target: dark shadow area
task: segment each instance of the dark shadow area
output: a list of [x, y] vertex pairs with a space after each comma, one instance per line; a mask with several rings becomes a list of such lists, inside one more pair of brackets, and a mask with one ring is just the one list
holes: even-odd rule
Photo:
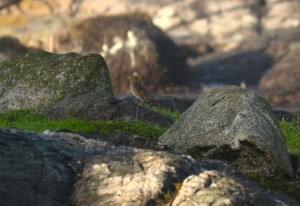
[[193, 74], [194, 80], [198, 82], [209, 83], [218, 83], [234, 85], [240, 85], [241, 82], [245, 82], [249, 86], [256, 86], [260, 81], [262, 77], [274, 64], [274, 59], [269, 55], [264, 52], [264, 50], [255, 50], [248, 52], [232, 52], [228, 54], [213, 54], [203, 58], [197, 60], [197, 62], [192, 66], [191, 70]]
[[0, 62], [8, 58], [22, 54], [28, 52], [28, 49], [16, 38], [8, 36], [3, 36], [1, 37], [0, 38]]

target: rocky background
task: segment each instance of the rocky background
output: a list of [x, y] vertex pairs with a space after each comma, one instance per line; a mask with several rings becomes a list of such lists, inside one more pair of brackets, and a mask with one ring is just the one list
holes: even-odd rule
[[[123, 133], [102, 134], [74, 132], [67, 129], [53, 130], [48, 129], [40, 133], [14, 128], [0, 128], [0, 205], [202, 205], [299, 205], [300, 190], [299, 181], [300, 163], [298, 157], [289, 154], [278, 120], [294, 121], [297, 115], [282, 110], [278, 111], [278, 107], [297, 113], [300, 111], [300, 71], [298, 67], [300, 2], [288, 0], [210, 0], [160, 1], [114, 0], [110, 1], [84, 0], [0, 0], [0, 113], [18, 109], [34, 108], [39, 116], [59, 120], [70, 116], [88, 121], [101, 120], [107, 121], [119, 119], [133, 122], [139, 120], [169, 128], [163, 135], [152, 138]], [[128, 76], [134, 72], [138, 74], [146, 88], [153, 94], [160, 94], [147, 103], [171, 111], [179, 110], [183, 113], [177, 120], [148, 108], [139, 106], [134, 97], [119, 98], [129, 95], [129, 85]], [[4, 116], [4, 121], [11, 122], [17, 121], [22, 116]], [[262, 95], [268, 98], [274, 109]], [[273, 182], [269, 189], [266, 184]]]
[[117, 0], [108, 1], [93, 0], [0, 0], [0, 60], [32, 50], [43, 50], [57, 53], [76, 52], [85, 54], [93, 52], [100, 53], [105, 59], [109, 68], [115, 94], [122, 95], [129, 93], [128, 81], [127, 76], [136, 71], [148, 89], [154, 93], [170, 93], [192, 97], [196, 97], [202, 92], [221, 85], [234, 84], [254, 88], [262, 92], [274, 106], [283, 108], [293, 112], [299, 112], [300, 104], [300, 74], [298, 53], [300, 49], [299, 43], [300, 35], [300, 2], [296, 0], [189, 0], [182, 1], [168, 0], [155, 1]]

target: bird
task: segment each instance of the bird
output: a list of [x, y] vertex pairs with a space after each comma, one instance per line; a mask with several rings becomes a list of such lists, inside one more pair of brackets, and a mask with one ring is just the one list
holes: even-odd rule
[[129, 77], [130, 83], [130, 90], [133, 96], [140, 100], [139, 105], [142, 106], [143, 106], [145, 102], [148, 102], [152, 100], [153, 98], [149, 93], [141, 84], [137, 75], [133, 74]]

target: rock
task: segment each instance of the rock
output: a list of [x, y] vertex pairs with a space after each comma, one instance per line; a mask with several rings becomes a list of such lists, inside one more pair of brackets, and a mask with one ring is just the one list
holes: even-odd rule
[[[171, 96], [154, 96], [152, 95], [154, 98], [146, 103], [147, 106], [161, 108], [168, 111], [177, 111], [182, 112], [186, 111], [186, 109], [192, 105], [195, 100], [193, 99], [183, 98]], [[124, 98], [124, 100], [126, 100], [137, 103], [139, 102], [135, 97], [131, 96], [129, 97]]]
[[[0, 173], [1, 182], [0, 195], [0, 205], [47, 205], [51, 206], [70, 205], [155, 205], [168, 191], [172, 193], [176, 185], [183, 183], [179, 193], [174, 201], [174, 205], [188, 205], [193, 198], [195, 204], [207, 203], [211, 205], [219, 203], [232, 203], [232, 205], [297, 205], [297, 202], [283, 195], [261, 188], [255, 183], [225, 164], [218, 161], [198, 161], [190, 157], [177, 155], [162, 151], [146, 150], [114, 145], [98, 139], [88, 139], [78, 134], [46, 131], [42, 134], [15, 129], [0, 129], [1, 168]], [[201, 196], [201, 192], [211, 195]], [[191, 193], [196, 193], [192, 198]]]
[[225, 84], [236, 85], [240, 85], [241, 82], [245, 82], [247, 86], [257, 86], [259, 80], [265, 73], [274, 63], [272, 56], [268, 55], [262, 50], [256, 50], [249, 52], [242, 52], [240, 51], [223, 54], [213, 54], [198, 58], [198, 59], [193, 62], [192, 75], [196, 81], [200, 81], [206, 83], [210, 83], [217, 82]]
[[260, 84], [260, 88], [264, 90], [272, 90], [278, 94], [287, 93], [296, 93], [300, 91], [300, 71], [297, 67], [300, 62], [298, 55], [300, 51], [300, 41], [298, 42], [294, 42], [290, 44], [286, 55], [272, 68], [268, 71], [261, 80]]
[[[261, 205], [261, 206], [265, 205], [274, 204], [269, 200], [264, 198], [264, 192], [260, 194], [257, 190], [253, 191], [250, 185], [240, 179], [231, 176], [225, 175], [219, 171], [212, 170], [208, 171], [204, 171], [196, 175], [192, 175], [188, 177], [184, 180], [180, 189], [172, 204], [172, 205], [176, 206], [181, 205], [193, 205], [197, 202], [197, 205], [210, 205], [214, 202], [214, 205]], [[277, 197], [273, 197], [276, 205], [285, 205], [285, 203]], [[257, 197], [253, 198], [254, 192]]]
[[88, 94], [83, 94], [72, 97], [66, 98], [41, 110], [39, 114], [55, 119], [59, 119], [66, 118], [70, 116], [81, 119], [90, 120], [103, 120], [105, 121], [110, 120], [123, 119], [131, 121], [135, 121], [142, 120], [142, 121], [154, 124], [158, 124], [165, 127], [170, 126], [173, 122], [173, 120], [149, 109], [141, 107], [134, 103], [130, 101], [124, 100], [120, 100], [116, 98], [111, 95], [103, 93], [90, 93]]
[[[0, 177], [1, 181], [0, 196], [0, 205], [41, 205], [56, 206], [68, 205], [69, 200], [68, 196], [71, 194], [71, 190], [76, 174], [80, 170], [71, 167], [71, 160], [78, 152], [74, 149], [77, 148], [76, 141], [68, 141], [66, 138], [54, 139], [49, 136], [39, 134], [31, 132], [14, 129], [6, 129], [0, 128], [0, 143], [1, 161]], [[76, 164], [80, 165], [80, 163], [74, 163]]]
[[142, 13], [134, 13], [125, 15], [105, 17], [102, 16], [83, 20], [78, 23], [68, 26], [64, 26], [64, 30], [58, 33], [54, 38], [54, 52], [63, 53], [69, 51], [75, 51], [81, 53], [100, 52], [106, 61], [111, 75], [113, 87], [116, 93], [120, 93], [129, 92], [129, 82], [128, 77], [136, 71], [143, 81], [145, 87], [151, 91], [167, 91], [172, 86], [185, 84], [189, 78], [189, 72], [185, 63], [185, 58], [180, 51], [179, 47], [157, 27], [153, 25], [149, 16]]
[[[17, 15], [13, 15], [9, 14], [5, 16], [1, 16], [0, 27], [0, 36], [8, 36], [16, 38], [27, 48], [34, 48], [37, 50], [44, 50], [49, 52], [53, 52], [53, 36], [55, 32], [70, 21], [73, 19], [67, 19], [63, 17], [56, 15], [43, 15], [39, 16], [31, 15], [23, 15], [25, 14]], [[34, 2], [40, 2], [39, 0]]]
[[161, 136], [159, 140], [161, 144], [164, 144], [182, 154], [186, 154], [191, 155], [196, 158], [213, 159], [220, 159], [224, 160], [242, 172], [250, 176], [278, 177], [292, 176], [292, 170], [290, 158], [277, 120], [268, 102], [260, 95], [254, 91], [248, 90], [233, 86], [226, 86], [226, 87], [215, 89], [199, 97], [197, 101], [176, 121], [170, 129]]
[[300, 61], [298, 55], [300, 51], [300, 41], [290, 42], [287, 46], [286, 52], [277, 63], [261, 78], [259, 87], [262, 92], [266, 93], [271, 102], [275, 105], [298, 105], [298, 110], [299, 112], [300, 98], [300, 71], [298, 67]]
[[71, 3], [73, 2], [69, 0], [52, 1], [52, 0], [35, 1], [27, 0], [12, 0], [14, 1], [7, 0], [3, 0], [1, 1], [0, 2], [0, 10], [2, 15], [6, 15], [5, 14], [9, 15], [18, 16], [26, 14], [27, 15], [37, 16], [41, 15], [58, 14], [63, 14], [61, 13], [67, 14]]
[[273, 111], [276, 116], [279, 122], [280, 121], [286, 121], [291, 122], [296, 120], [297, 118], [298, 117], [294, 114], [293, 113], [282, 110], [273, 110]]
[[285, 1], [281, 2], [271, 2], [267, 5], [267, 9], [268, 11], [264, 16], [262, 20], [262, 26], [266, 31], [279, 30], [286, 29], [299, 27], [300, 24], [299, 13], [294, 11], [299, 10], [300, 3], [296, 1]]
[[19, 109], [37, 107], [61, 100], [62, 98], [82, 93], [95, 92], [103, 92], [111, 94], [113, 93], [109, 74], [104, 59], [98, 54], [81, 55], [74, 53], [70, 53], [61, 55], [45, 52], [36, 52], [22, 55], [14, 58], [9, 59], [0, 63], [0, 112], [3, 112], [14, 109]]

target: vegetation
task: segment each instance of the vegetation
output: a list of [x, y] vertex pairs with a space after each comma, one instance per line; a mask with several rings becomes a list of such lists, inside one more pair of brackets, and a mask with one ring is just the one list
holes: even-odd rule
[[21, 110], [11, 111], [4, 114], [0, 114], [0, 127], [13, 127], [39, 132], [41, 132], [47, 129], [57, 130], [60, 129], [67, 129], [73, 131], [79, 131], [84, 132], [95, 133], [104, 135], [108, 135], [114, 133], [128, 133], [137, 134], [146, 137], [152, 138], [156, 138], [165, 132], [167, 128], [160, 127], [159, 125], [155, 125], [138, 121], [134, 122], [125, 120], [103, 121], [92, 121], [82, 120], [70, 117], [66, 119], [58, 120], [53, 120], [39, 115], [36, 110], [28, 109], [26, 110]]
[[280, 124], [284, 137], [290, 153], [297, 156], [300, 156], [300, 116], [296, 121], [292, 122], [290, 122], [282, 121]]
[[145, 105], [145, 107], [152, 110], [156, 112], [164, 115], [171, 118], [176, 120], [177, 119], [180, 117], [181, 113], [179, 110], [173, 111], [173, 112], [169, 110], [162, 108], [150, 106]]

